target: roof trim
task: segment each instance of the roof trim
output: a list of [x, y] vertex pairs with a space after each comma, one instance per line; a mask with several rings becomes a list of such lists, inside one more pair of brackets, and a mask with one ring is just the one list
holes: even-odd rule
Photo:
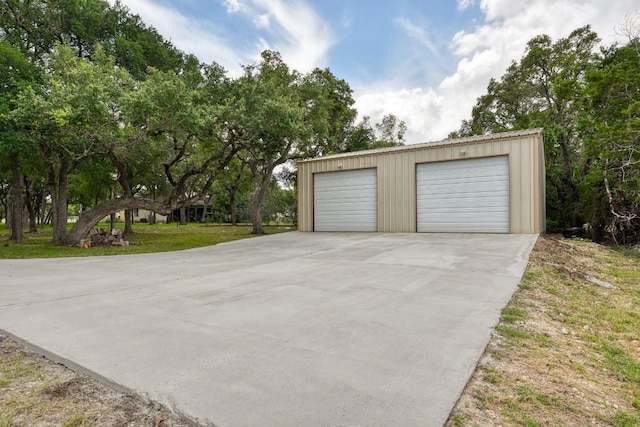
[[446, 139], [438, 141], [416, 144], [394, 147], [383, 148], [343, 153], [313, 158], [298, 160], [297, 163], [302, 163], [327, 160], [330, 159], [356, 157], [406, 151], [417, 150], [434, 147], [441, 146], [455, 145], [473, 143], [503, 139], [509, 139], [526, 136], [541, 136], [544, 128], [534, 128], [532, 129], [504, 132], [475, 136], [451, 139]]

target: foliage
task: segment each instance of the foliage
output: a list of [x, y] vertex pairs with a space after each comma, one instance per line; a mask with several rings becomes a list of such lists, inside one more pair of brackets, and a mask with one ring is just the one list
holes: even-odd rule
[[276, 169], [297, 158], [303, 158], [329, 152], [347, 138], [346, 134], [355, 116], [352, 106], [351, 90], [345, 82], [336, 78], [330, 71], [317, 69], [304, 76], [288, 67], [277, 52], [264, 51], [258, 63], [244, 67], [244, 75], [232, 83], [233, 91], [229, 101], [218, 111], [241, 143], [239, 157], [251, 173], [253, 181], [253, 191], [251, 197], [252, 220], [255, 233], [262, 234], [262, 213], [263, 203]]
[[24, 185], [24, 173], [23, 169], [33, 147], [30, 140], [20, 126], [11, 117], [13, 110], [17, 108], [15, 100], [20, 92], [36, 83], [38, 76], [37, 70], [19, 50], [0, 40], [0, 85], [3, 89], [0, 93], [0, 151], [2, 155], [0, 159], [0, 173], [6, 172], [10, 182], [5, 200], [5, 210], [12, 232], [11, 238], [19, 243], [23, 238], [22, 230], [24, 197], [22, 189]]
[[[0, 178], [14, 183], [1, 189], [2, 203], [21, 213], [23, 204], [28, 209], [32, 232], [37, 218], [44, 223], [45, 211], [51, 212], [54, 244], [75, 244], [101, 219], [120, 210], [143, 208], [166, 214], [194, 203], [212, 199], [230, 211], [231, 221], [235, 223], [238, 200], [249, 198], [255, 233], [262, 233], [262, 210], [267, 218], [295, 218], [294, 191], [281, 188], [274, 177], [275, 172], [289, 170], [294, 159], [354, 149], [354, 134], [361, 130], [354, 123], [356, 115], [351, 87], [326, 69], [316, 69], [305, 75], [289, 68], [277, 52], [265, 51], [257, 63], [245, 66], [243, 76], [232, 80], [218, 64], [202, 64], [192, 55], [184, 55], [118, 1], [114, 5], [104, 0], [1, 0], [0, 5], [0, 56], [6, 64], [13, 60], [15, 67], [3, 68], [1, 72], [26, 70], [35, 77], [25, 85], [10, 76], [2, 76], [6, 88], [0, 108], [0, 119], [14, 126], [3, 126], [2, 144], [15, 148], [4, 167], [0, 164]], [[401, 144], [407, 127], [391, 114], [382, 121], [360, 133], [367, 148]], [[80, 217], [70, 231], [66, 226], [69, 202], [77, 208]], [[13, 232], [23, 230], [17, 218], [10, 227]], [[24, 145], [24, 156], [16, 149]], [[290, 173], [286, 185], [294, 183]], [[227, 201], [219, 192], [227, 192]], [[218, 210], [216, 217], [226, 216]]]
[[340, 152], [350, 152], [404, 145], [407, 128], [406, 123], [392, 114], [387, 114], [379, 122], [372, 125], [369, 116], [364, 116], [357, 124], [353, 125], [346, 141], [345, 145]]
[[463, 122], [460, 129], [450, 135], [454, 137], [539, 127], [544, 127], [547, 192], [547, 215], [549, 222], [561, 228], [589, 223], [592, 239], [602, 240], [607, 233], [620, 243], [634, 243], [640, 239], [640, 155], [637, 148], [640, 125], [640, 87], [637, 77], [639, 71], [638, 38], [632, 38], [627, 45], [615, 45], [605, 49], [598, 55], [595, 48], [600, 40], [588, 26], [574, 30], [568, 37], [553, 41], [546, 35], [537, 36], [528, 43], [526, 53], [519, 62], [513, 62], [499, 80], [491, 79], [486, 94], [480, 97], [472, 111], [472, 119]]
[[589, 164], [588, 173], [585, 178], [584, 193], [595, 215], [605, 216], [613, 238], [620, 243], [629, 244], [640, 242], [640, 82], [638, 78], [640, 71], [640, 38], [631, 40], [626, 46], [614, 47], [604, 51], [601, 64], [587, 74], [587, 86], [585, 91], [584, 110], [580, 124], [580, 130], [585, 142], [585, 151]]
[[138, 79], [144, 78], [149, 66], [166, 71], [180, 71], [183, 61], [183, 55], [170, 43], [162, 38], [155, 29], [144, 24], [139, 16], [131, 14], [118, 0], [112, 8], [106, 0], [1, 0], [0, 5], [0, 35], [10, 44], [37, 63], [44, 63], [57, 44], [64, 44], [72, 48], [78, 57], [93, 58], [96, 44], [103, 43], [108, 54], [115, 57], [118, 65], [124, 67]]

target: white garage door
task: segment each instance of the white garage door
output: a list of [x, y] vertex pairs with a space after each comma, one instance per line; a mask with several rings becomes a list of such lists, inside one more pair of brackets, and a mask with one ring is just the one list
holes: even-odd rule
[[377, 173], [376, 169], [355, 170], [321, 173], [314, 174], [314, 231], [377, 231]]
[[507, 156], [422, 164], [417, 165], [416, 173], [417, 187], [417, 232], [472, 232], [509, 233], [509, 168]]

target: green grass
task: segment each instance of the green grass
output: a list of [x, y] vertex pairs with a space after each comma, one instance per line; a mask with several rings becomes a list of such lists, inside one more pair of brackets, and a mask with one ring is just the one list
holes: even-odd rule
[[526, 339], [532, 337], [528, 333], [522, 330], [516, 328], [503, 325], [496, 326], [496, 331], [502, 335], [509, 338], [518, 339]]
[[86, 421], [85, 417], [82, 415], [76, 415], [74, 416], [73, 416], [68, 420], [62, 424], [62, 427], [79, 427], [85, 425], [85, 421]]
[[[640, 256], [635, 252], [610, 248], [585, 241], [568, 241], [551, 236], [540, 238], [533, 253], [519, 289], [507, 307], [502, 310], [495, 335], [472, 380], [446, 426], [466, 425], [560, 426], [597, 424], [618, 427], [640, 427], [640, 359], [637, 353], [640, 334]], [[617, 289], [607, 289], [590, 282], [587, 277], [595, 277], [615, 285]]]
[[601, 349], [605, 359], [607, 368], [620, 378], [623, 381], [639, 385], [640, 387], [640, 361], [637, 361], [622, 349], [608, 344], [604, 342], [601, 342]]
[[0, 427], [10, 427], [13, 425], [14, 417], [11, 415], [4, 415], [0, 410]]
[[[88, 249], [82, 249], [77, 247], [59, 246], [51, 244], [51, 232], [50, 228], [36, 234], [26, 234], [26, 239], [20, 244], [16, 244], [8, 240], [8, 232], [1, 230], [0, 241], [0, 259], [43, 258], [90, 256], [101, 255], [135, 254], [174, 251], [213, 245], [220, 243], [252, 237], [251, 227], [247, 225], [233, 226], [227, 225], [189, 224], [179, 226], [175, 224], [133, 224], [134, 235], [124, 237], [131, 243], [129, 247], [95, 247]], [[273, 226], [265, 226], [265, 233], [270, 234], [292, 231], [295, 227]], [[107, 224], [99, 224], [104, 228], [108, 228]]]
[[633, 270], [614, 268], [609, 270], [609, 274], [614, 277], [625, 280], [640, 280], [640, 270]]
[[640, 427], [640, 419], [633, 415], [623, 411], [618, 411], [614, 416], [611, 424], [616, 427]]
[[501, 317], [501, 321], [508, 324], [512, 324], [516, 322], [524, 319], [527, 313], [523, 309], [514, 307], [507, 307], [502, 310]]

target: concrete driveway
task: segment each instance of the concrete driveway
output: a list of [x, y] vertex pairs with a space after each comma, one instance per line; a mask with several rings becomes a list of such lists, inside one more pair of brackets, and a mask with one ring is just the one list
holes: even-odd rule
[[0, 327], [71, 366], [84, 368], [97, 376], [161, 402], [204, 423], [227, 426], [442, 426], [474, 369], [503, 308], [518, 285], [537, 236], [531, 235], [301, 233], [293, 232], [174, 253], [88, 258], [38, 260], [0, 260]]

